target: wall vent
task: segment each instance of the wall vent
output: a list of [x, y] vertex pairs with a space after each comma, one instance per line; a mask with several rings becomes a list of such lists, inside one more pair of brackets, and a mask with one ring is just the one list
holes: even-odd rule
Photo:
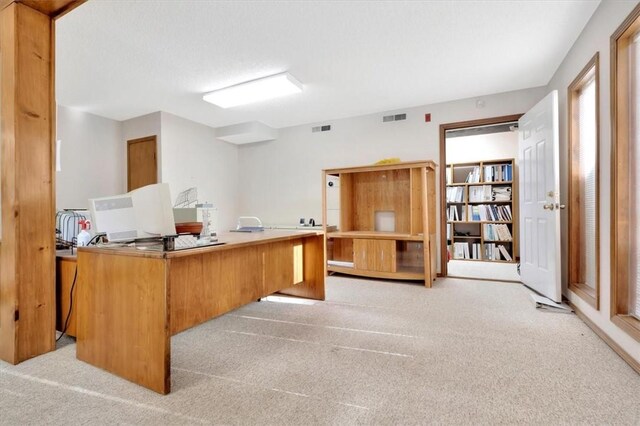
[[312, 132], [321, 132], [330, 131], [331, 129], [331, 125], [321, 125], [323, 126], [318, 126], [312, 127]]
[[399, 114], [393, 115], [383, 116], [383, 122], [387, 122], [396, 121], [406, 120], [406, 113], [402, 113], [404, 114]]

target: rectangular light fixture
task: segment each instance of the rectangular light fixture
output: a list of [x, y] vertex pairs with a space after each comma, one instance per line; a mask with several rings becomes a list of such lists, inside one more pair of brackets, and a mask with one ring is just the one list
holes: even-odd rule
[[282, 73], [258, 79], [214, 91], [204, 95], [203, 99], [222, 108], [228, 108], [248, 104], [301, 92], [303, 87], [301, 83], [287, 72]]

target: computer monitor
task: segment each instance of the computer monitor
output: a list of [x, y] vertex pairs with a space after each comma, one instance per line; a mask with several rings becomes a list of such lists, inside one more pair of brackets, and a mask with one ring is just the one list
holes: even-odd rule
[[146, 186], [121, 195], [91, 199], [89, 203], [94, 231], [101, 233], [106, 233], [109, 241], [129, 241], [144, 238], [159, 237], [176, 234], [175, 224], [168, 183], [160, 183]]

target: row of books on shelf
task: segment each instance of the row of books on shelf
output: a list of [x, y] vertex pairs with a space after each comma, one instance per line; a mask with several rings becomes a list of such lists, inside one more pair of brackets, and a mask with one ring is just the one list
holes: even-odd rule
[[455, 206], [451, 206], [447, 208], [447, 221], [452, 222], [457, 221], [461, 221], [465, 220], [464, 215], [460, 213], [459, 209]]
[[459, 243], [454, 243], [450, 246], [451, 254], [454, 259], [482, 259], [481, 247], [481, 243], [474, 243], [470, 244], [465, 242], [457, 242]]
[[505, 224], [484, 224], [484, 240], [501, 241], [512, 241], [513, 238], [508, 226]]
[[[513, 177], [513, 166], [510, 164], [503, 164], [501, 165], [490, 165], [484, 166], [482, 170], [480, 166], [474, 166], [472, 170], [467, 175], [465, 179], [465, 183], [494, 182], [512, 181]], [[449, 165], [446, 169], [446, 184], [453, 184], [453, 168]]]
[[492, 186], [492, 201], [512, 201], [512, 188], [507, 186]]
[[479, 166], [475, 166], [471, 172], [469, 172], [466, 178], [465, 182], [468, 183], [476, 183], [480, 182], [480, 168]]
[[502, 165], [496, 165], [484, 166], [484, 182], [491, 182], [512, 181], [513, 175], [513, 168], [511, 164], [506, 164]]
[[451, 206], [447, 207], [447, 221], [451, 222], [460, 221], [467, 221], [471, 222], [475, 221], [479, 222], [504, 221], [509, 222], [513, 220], [512, 218], [511, 207], [508, 205], [503, 205], [481, 204], [479, 205], [468, 205], [466, 215], [464, 211], [464, 206], [456, 207], [458, 206]]
[[460, 186], [454, 186], [450, 187], [446, 187], [446, 198], [447, 202], [452, 203], [456, 203], [456, 202], [460, 203], [464, 201], [464, 187]]
[[[511, 187], [502, 186], [502, 187], [490, 185], [483, 185], [481, 186], [473, 186], [469, 187], [469, 201], [472, 202], [499, 201], [511, 201]], [[448, 187], [451, 188], [459, 188], [457, 187]]]
[[512, 221], [511, 206], [509, 205], [479, 204], [481, 205], [471, 205], [467, 206], [467, 215], [468, 221]]
[[464, 259], [487, 260], [501, 260], [512, 261], [513, 259], [509, 252], [504, 245], [488, 244], [484, 244], [484, 252], [482, 248], [482, 244], [478, 243], [473, 243], [460, 242], [451, 244], [449, 247], [450, 254], [453, 259]]
[[484, 243], [485, 254], [485, 259], [496, 260], [502, 260], [511, 261], [514, 260], [504, 245], [497, 245], [492, 243], [490, 244]]
[[[509, 242], [513, 240], [512, 234], [507, 224], [485, 224], [484, 229], [483, 238], [487, 241], [498, 241]], [[453, 232], [452, 228], [452, 224], [447, 224], [447, 239], [451, 240], [453, 233], [453, 239], [457, 236], [471, 237], [480, 239], [482, 237], [479, 235], [471, 235], [467, 232], [468, 233]]]

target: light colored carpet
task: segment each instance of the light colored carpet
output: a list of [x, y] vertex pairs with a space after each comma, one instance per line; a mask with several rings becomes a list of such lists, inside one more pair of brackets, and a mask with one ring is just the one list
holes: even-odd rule
[[439, 280], [433, 290], [414, 284], [332, 277], [327, 279], [327, 301], [309, 305], [257, 302], [180, 334], [172, 338], [172, 394], [163, 397], [76, 360], [73, 340], [64, 338], [58, 350], [14, 367], [0, 361], [0, 424], [304, 424], [496, 424], [500, 423], [553, 424], [640, 424], [640, 377], [574, 315], [537, 312], [522, 285], [453, 279]]

